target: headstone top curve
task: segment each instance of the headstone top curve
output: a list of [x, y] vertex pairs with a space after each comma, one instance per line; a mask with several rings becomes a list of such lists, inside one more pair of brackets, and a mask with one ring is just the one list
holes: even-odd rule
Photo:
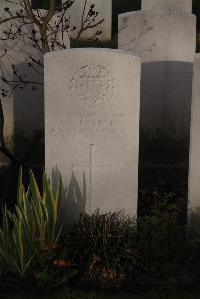
[[81, 52], [92, 52], [94, 53], [99, 52], [103, 53], [105, 52], [115, 54], [123, 54], [127, 56], [132, 56], [136, 58], [141, 59], [139, 54], [131, 52], [130, 52], [123, 50], [114, 49], [104, 48], [96, 48], [90, 47], [88, 48], [74, 48], [62, 50], [60, 50], [49, 52], [45, 54], [45, 57], [53, 56], [57, 56], [62, 55], [60, 56], [67, 54]]
[[165, 16], [174, 15], [186, 16], [196, 18], [196, 15], [191, 13], [178, 11], [168, 10], [137, 10], [138, 11], [134, 11], [123, 13], [118, 15], [118, 18], [124, 17], [128, 17], [136, 15], [154, 15], [152, 16], [161, 15], [167, 15]]
[[192, 11], [192, 0], [142, 0], [142, 9], [145, 10], [162, 10], [169, 11], [186, 12], [191, 13]]

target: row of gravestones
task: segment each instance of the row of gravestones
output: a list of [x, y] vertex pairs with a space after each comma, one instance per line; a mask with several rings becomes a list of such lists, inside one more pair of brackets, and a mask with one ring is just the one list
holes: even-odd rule
[[[99, 207], [101, 211], [124, 209], [127, 214], [136, 214], [137, 206], [137, 187], [139, 132], [139, 112], [140, 114], [140, 139], [143, 134], [147, 140], [151, 139], [156, 135], [160, 138], [168, 138], [173, 139], [183, 144], [189, 141], [193, 64], [195, 53], [196, 31], [195, 16], [191, 15], [192, 1], [186, 0], [143, 0], [141, 11], [124, 14], [119, 16], [119, 48], [127, 51], [91, 49], [77, 49], [53, 52], [46, 55], [45, 64], [45, 146], [46, 168], [49, 175], [56, 176], [59, 171], [62, 175], [64, 184], [63, 197], [67, 198], [63, 211], [72, 217], [83, 210], [92, 211]], [[13, 106], [5, 99], [4, 106], [6, 125], [12, 133], [14, 128], [18, 132], [20, 127], [26, 129], [34, 124], [34, 129], [40, 129], [43, 122], [43, 109], [43, 88], [39, 87], [34, 95], [32, 90], [34, 86], [30, 84], [22, 91], [18, 90], [12, 94]], [[193, 207], [199, 206], [199, 187], [198, 142], [198, 97], [199, 65], [197, 56], [194, 67], [193, 106], [189, 189], [191, 203]], [[8, 45], [11, 55], [4, 56], [6, 66], [14, 64], [23, 73], [30, 72], [26, 68], [32, 45], [24, 32], [22, 41]], [[11, 76], [14, 70], [5, 68], [1, 67], [1, 74]], [[38, 101], [28, 101], [34, 97]], [[36, 50], [35, 57], [40, 54]], [[31, 82], [36, 78], [31, 76]]]
[[[195, 16], [191, 14], [192, 6], [192, 0], [142, 0], [142, 10], [125, 14], [119, 15], [119, 49], [138, 53], [142, 58], [141, 99], [140, 135], [141, 143], [147, 147], [146, 152], [148, 151], [148, 144], [163, 142], [165, 147], [166, 142], [184, 147], [187, 153], [189, 145], [189, 139], [192, 73], [196, 42]], [[1, 65], [1, 72], [4, 78], [14, 81], [18, 79], [13, 72], [12, 64], [16, 67], [18, 75], [25, 81], [37, 82], [37, 84], [27, 84], [14, 88], [11, 84], [12, 95], [9, 101], [6, 96], [3, 102], [3, 106], [5, 113], [5, 135], [8, 140], [18, 139], [22, 135], [28, 136], [34, 131], [42, 129], [43, 125], [44, 108], [43, 95], [43, 70], [37, 66], [35, 71], [29, 67], [30, 55], [37, 61], [42, 59], [40, 52], [33, 49], [30, 39], [33, 24], [26, 28], [18, 41], [10, 39], [6, 42], [2, 40], [0, 49]], [[106, 19], [98, 28], [109, 38], [111, 31], [111, 1], [88, 0], [87, 5], [94, 2], [101, 13], [97, 20]], [[74, 12], [71, 16], [73, 24], [81, 20], [81, 13], [85, 0], [76, 0], [73, 6]], [[9, 25], [5, 23], [0, 27], [2, 38], [4, 30], [9, 32]], [[9, 89], [6, 81], [1, 83], [1, 89]], [[65, 43], [67, 49], [71, 46], [67, 35]], [[94, 33], [97, 28], [93, 28], [89, 35]], [[160, 160], [167, 163], [163, 155]], [[40, 14], [44, 14], [45, 10], [40, 10]], [[52, 23], [58, 21], [56, 16]], [[1, 2], [3, 8], [6, 2]], [[14, 4], [10, 3], [10, 10]], [[17, 21], [13, 22], [17, 28]], [[6, 48], [8, 50], [2, 58]]]
[[[200, 151], [200, 140], [198, 135], [200, 126], [200, 97], [199, 93], [200, 73], [200, 55], [195, 56], [195, 42], [196, 18], [191, 14], [192, 2], [186, 1], [168, 1], [171, 8], [175, 4], [176, 8], [188, 9], [188, 12], [156, 10], [132, 12], [119, 16], [119, 48], [127, 51], [98, 49], [76, 49], [57, 52], [47, 54], [45, 58], [45, 145], [46, 169], [54, 183], [60, 172], [64, 181], [63, 199], [63, 218], [66, 224], [72, 221], [76, 215], [83, 211], [94, 212], [98, 207], [101, 212], [124, 210], [126, 214], [133, 215], [137, 214], [138, 178], [139, 120], [142, 129], [153, 132], [157, 129], [177, 138], [189, 139], [192, 89], [193, 67], [194, 57], [193, 104], [192, 112], [189, 191], [190, 208], [200, 207], [200, 162], [198, 158]], [[152, 5], [160, 2], [152, 0]]]
[[[122, 210], [127, 214], [131, 216], [137, 215], [138, 178], [139, 130], [140, 103], [141, 59], [138, 55], [124, 51], [107, 49], [71, 49], [63, 51], [52, 52], [45, 55], [45, 168], [54, 185], [57, 183], [59, 175], [61, 174], [64, 188], [62, 192], [63, 204], [62, 210], [63, 214], [63, 221], [67, 226], [73, 221], [80, 212], [94, 212], [98, 207], [102, 213], [111, 211]], [[192, 113], [190, 149], [189, 192], [189, 209], [200, 208], [200, 140], [199, 136], [200, 124], [200, 54], [196, 54], [194, 66]]]
[[[150, 143], [154, 140], [170, 140], [183, 145], [189, 143], [189, 131], [192, 67], [195, 50], [195, 17], [191, 15], [192, 1], [180, 0], [173, 1], [169, 0], [142, 0], [142, 11], [125, 14], [119, 17], [119, 48], [136, 52], [141, 55], [143, 64], [142, 63], [141, 102], [141, 139], [146, 144]], [[17, 71], [20, 76], [26, 76], [23, 81], [33, 81], [39, 84], [27, 84], [13, 90], [10, 102], [6, 98], [3, 103], [5, 114], [5, 134], [7, 139], [14, 134], [17, 140], [17, 135], [29, 135], [32, 130], [40, 130], [43, 126], [43, 89], [40, 84], [43, 80], [43, 73], [41, 69], [36, 72], [28, 67], [29, 56], [33, 56], [35, 60], [42, 59], [39, 52], [34, 50], [29, 39], [32, 28], [30, 25], [19, 40], [13, 42], [10, 38], [6, 43], [3, 39], [0, 51], [1, 57], [5, 49], [9, 49], [4, 57], [1, 58], [1, 72], [5, 78], [15, 81], [17, 79], [13, 72], [11, 65], [16, 65]], [[111, 1], [94, 0], [97, 8], [100, 12], [99, 20], [106, 19], [97, 29], [102, 29], [103, 37], [109, 38], [111, 34]], [[76, 0], [73, 6], [73, 13], [71, 14], [72, 24], [81, 20], [81, 14], [85, 0]], [[1, 2], [2, 8], [6, 5], [10, 5], [10, 9], [13, 9], [13, 3]], [[1, 31], [9, 31], [9, 25], [4, 24]], [[6, 82], [1, 82], [2, 89], [8, 89]], [[65, 43], [66, 47], [70, 47], [70, 43], [67, 35]], [[87, 12], [91, 2], [88, 0], [86, 10]], [[93, 32], [89, 31], [90, 35], [94, 34], [97, 28], [93, 28]], [[175, 89], [173, 77], [177, 80]], [[45, 12], [41, 10], [41, 15]], [[76, 27], [80, 28], [79, 23]], [[24, 88], [22, 92], [20, 88]], [[41, 111], [40, 115], [37, 111]], [[168, 14], [166, 10], [170, 11]]]

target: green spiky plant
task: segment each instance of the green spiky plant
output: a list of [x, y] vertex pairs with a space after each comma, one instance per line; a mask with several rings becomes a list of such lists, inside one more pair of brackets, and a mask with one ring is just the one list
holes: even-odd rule
[[45, 247], [50, 248], [54, 247], [58, 241], [61, 231], [61, 226], [58, 219], [60, 200], [60, 178], [59, 180], [56, 194], [54, 196], [46, 175], [45, 173], [43, 176], [43, 191], [41, 195], [33, 173], [30, 169], [30, 183], [26, 191], [24, 185], [22, 175], [22, 169], [20, 169], [19, 173], [17, 193], [17, 201], [14, 212], [12, 213], [5, 207], [3, 210], [3, 223], [0, 229], [0, 258], [9, 271], [16, 273], [21, 277], [24, 277], [27, 272], [30, 272], [31, 268], [31, 262], [39, 253]]

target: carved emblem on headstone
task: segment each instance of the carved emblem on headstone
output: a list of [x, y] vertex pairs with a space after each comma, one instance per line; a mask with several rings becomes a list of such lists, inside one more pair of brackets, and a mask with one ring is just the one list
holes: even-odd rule
[[112, 98], [113, 94], [114, 85], [113, 84], [113, 79], [109, 71], [104, 67], [100, 65], [90, 64], [91, 65], [86, 65], [77, 70], [76, 74], [71, 78], [70, 88], [72, 91], [80, 101], [84, 102], [90, 106], [93, 107], [104, 102], [108, 101]]

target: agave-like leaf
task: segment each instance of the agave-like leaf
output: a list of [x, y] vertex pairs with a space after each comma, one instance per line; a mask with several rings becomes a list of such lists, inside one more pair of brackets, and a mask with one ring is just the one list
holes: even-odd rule
[[8, 267], [12, 271], [17, 272], [22, 278], [30, 268], [31, 263], [35, 256], [45, 244], [49, 247], [54, 246], [57, 242], [61, 232], [61, 227], [58, 221], [58, 214], [60, 194], [60, 182], [59, 182], [55, 198], [46, 176], [43, 177], [43, 194], [40, 193], [36, 180], [32, 171], [30, 169], [30, 183], [26, 192], [24, 188], [22, 174], [22, 168], [20, 168], [18, 179], [17, 202], [14, 213], [12, 213], [5, 207], [2, 212], [3, 216], [3, 223], [0, 229], [0, 258]]
[[17, 203], [20, 207], [23, 203], [23, 202], [25, 195], [25, 191], [23, 183], [22, 174], [22, 167], [20, 167], [18, 178], [17, 193]]
[[41, 195], [39, 189], [34, 175], [31, 169], [29, 170], [30, 182], [30, 189], [32, 197], [32, 200], [36, 203], [34, 204], [41, 203], [39, 202], [43, 199], [41, 199]]

